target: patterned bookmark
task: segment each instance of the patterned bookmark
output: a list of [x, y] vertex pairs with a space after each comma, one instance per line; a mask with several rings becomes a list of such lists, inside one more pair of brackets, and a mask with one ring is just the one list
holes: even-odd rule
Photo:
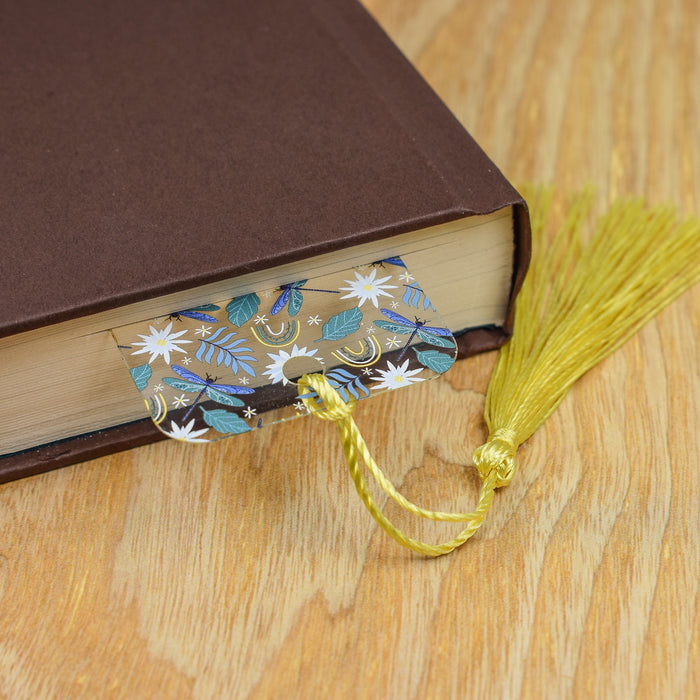
[[112, 333], [152, 419], [162, 432], [173, 438], [190, 442], [209, 442], [309, 413], [308, 399], [321, 402], [313, 391], [300, 397], [296, 380], [303, 375], [321, 373], [344, 400], [366, 398], [382, 391], [394, 389], [439, 376], [453, 364], [457, 350], [454, 338], [417, 282], [400, 258], [394, 258], [313, 279], [296, 281], [274, 288], [175, 312], [158, 318], [113, 329]]

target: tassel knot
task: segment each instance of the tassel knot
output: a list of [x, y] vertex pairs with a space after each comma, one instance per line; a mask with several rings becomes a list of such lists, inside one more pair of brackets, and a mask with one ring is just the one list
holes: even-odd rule
[[508, 428], [500, 428], [490, 434], [485, 444], [476, 449], [473, 455], [474, 465], [484, 482], [494, 471], [496, 476], [495, 487], [506, 486], [512, 479], [517, 467], [515, 456], [518, 445], [515, 431]]
[[[339, 394], [322, 375], [316, 374], [302, 375], [298, 382], [299, 387], [306, 387], [315, 393], [299, 396], [309, 412], [322, 420], [341, 421], [350, 417], [354, 409], [356, 401], [353, 397], [346, 403]], [[316, 397], [321, 398], [321, 405], [315, 402]]]

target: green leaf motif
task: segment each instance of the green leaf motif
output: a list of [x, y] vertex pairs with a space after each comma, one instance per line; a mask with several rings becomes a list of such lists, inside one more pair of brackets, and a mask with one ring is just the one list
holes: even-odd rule
[[211, 387], [207, 387], [205, 391], [206, 395], [212, 400], [223, 405], [234, 406], [243, 406], [244, 404], [240, 399], [215, 389]]
[[130, 369], [130, 373], [135, 384], [138, 390], [141, 391], [146, 387], [152, 375], [152, 370], [149, 364], [146, 364]]
[[322, 330], [322, 338], [325, 340], [340, 340], [355, 332], [359, 329], [363, 316], [359, 308], [355, 307], [341, 312], [331, 317], [328, 322], [323, 325]]
[[203, 420], [207, 425], [221, 433], [226, 434], [240, 434], [251, 430], [250, 426], [239, 416], [224, 409], [219, 409], [207, 410], [202, 407]]
[[226, 307], [228, 315], [229, 322], [240, 328], [245, 323], [258, 311], [260, 303], [260, 299], [256, 293], [252, 293], [234, 298]]
[[418, 361], [425, 367], [439, 374], [445, 373], [453, 364], [455, 360], [452, 356], [435, 350], [419, 351], [414, 348]]

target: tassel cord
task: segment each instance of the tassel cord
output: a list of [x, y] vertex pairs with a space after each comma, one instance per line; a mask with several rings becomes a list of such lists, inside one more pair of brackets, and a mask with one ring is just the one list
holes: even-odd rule
[[[417, 553], [429, 556], [438, 556], [448, 553], [468, 540], [480, 527], [491, 505], [498, 480], [495, 470], [483, 478], [476, 509], [469, 513], [434, 511], [420, 507], [398, 492], [373, 458], [351, 414], [356, 403], [353, 399], [347, 404], [322, 374], [312, 374], [301, 377], [298, 382], [300, 397], [310, 412], [318, 418], [335, 421], [339, 430], [343, 449], [352, 479], [357, 492], [368, 511], [381, 528], [398, 543]], [[410, 537], [394, 525], [380, 509], [371, 494], [360, 464], [360, 459], [384, 493], [397, 503], [404, 510], [425, 519], [444, 522], [467, 522], [467, 526], [453, 538], [439, 544], [429, 544]], [[314, 401], [317, 396], [321, 399], [321, 406]]]

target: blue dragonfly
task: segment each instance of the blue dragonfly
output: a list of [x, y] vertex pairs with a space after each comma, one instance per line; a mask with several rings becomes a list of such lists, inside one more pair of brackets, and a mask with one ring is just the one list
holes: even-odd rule
[[396, 266], [406, 269], [406, 265], [400, 257], [389, 257], [372, 263], [372, 267], [380, 267], [384, 268], [384, 263], [390, 264]]
[[183, 317], [210, 323], [216, 323], [218, 319], [204, 312], [209, 311], [219, 311], [221, 307], [214, 304], [206, 304], [175, 312], [170, 314], [168, 318], [179, 320]]
[[254, 388], [217, 383], [217, 377], [212, 378], [207, 372], [205, 379], [181, 366], [173, 364], [171, 368], [181, 378], [169, 377], [164, 377], [163, 382], [179, 391], [198, 394], [183, 419], [183, 423], [188, 419], [193, 409], [205, 395], [215, 402], [230, 406], [243, 406], [244, 402], [232, 395], [237, 394], [254, 394]]
[[321, 292], [339, 294], [340, 292], [336, 290], [315, 289], [303, 287], [309, 280], [305, 279], [299, 281], [282, 285], [279, 289], [281, 293], [271, 308], [270, 315], [276, 315], [288, 304], [288, 310], [289, 316], [295, 316], [301, 308], [303, 301], [303, 292]]
[[381, 307], [381, 311], [390, 321], [378, 320], [373, 324], [391, 333], [404, 335], [410, 334], [408, 339], [401, 351], [396, 361], [400, 361], [416, 335], [423, 341], [429, 344], [441, 347], [454, 347], [451, 332], [448, 328], [427, 326], [425, 321], [420, 321], [416, 316], [415, 321], [411, 321], [405, 317], [395, 312]]

